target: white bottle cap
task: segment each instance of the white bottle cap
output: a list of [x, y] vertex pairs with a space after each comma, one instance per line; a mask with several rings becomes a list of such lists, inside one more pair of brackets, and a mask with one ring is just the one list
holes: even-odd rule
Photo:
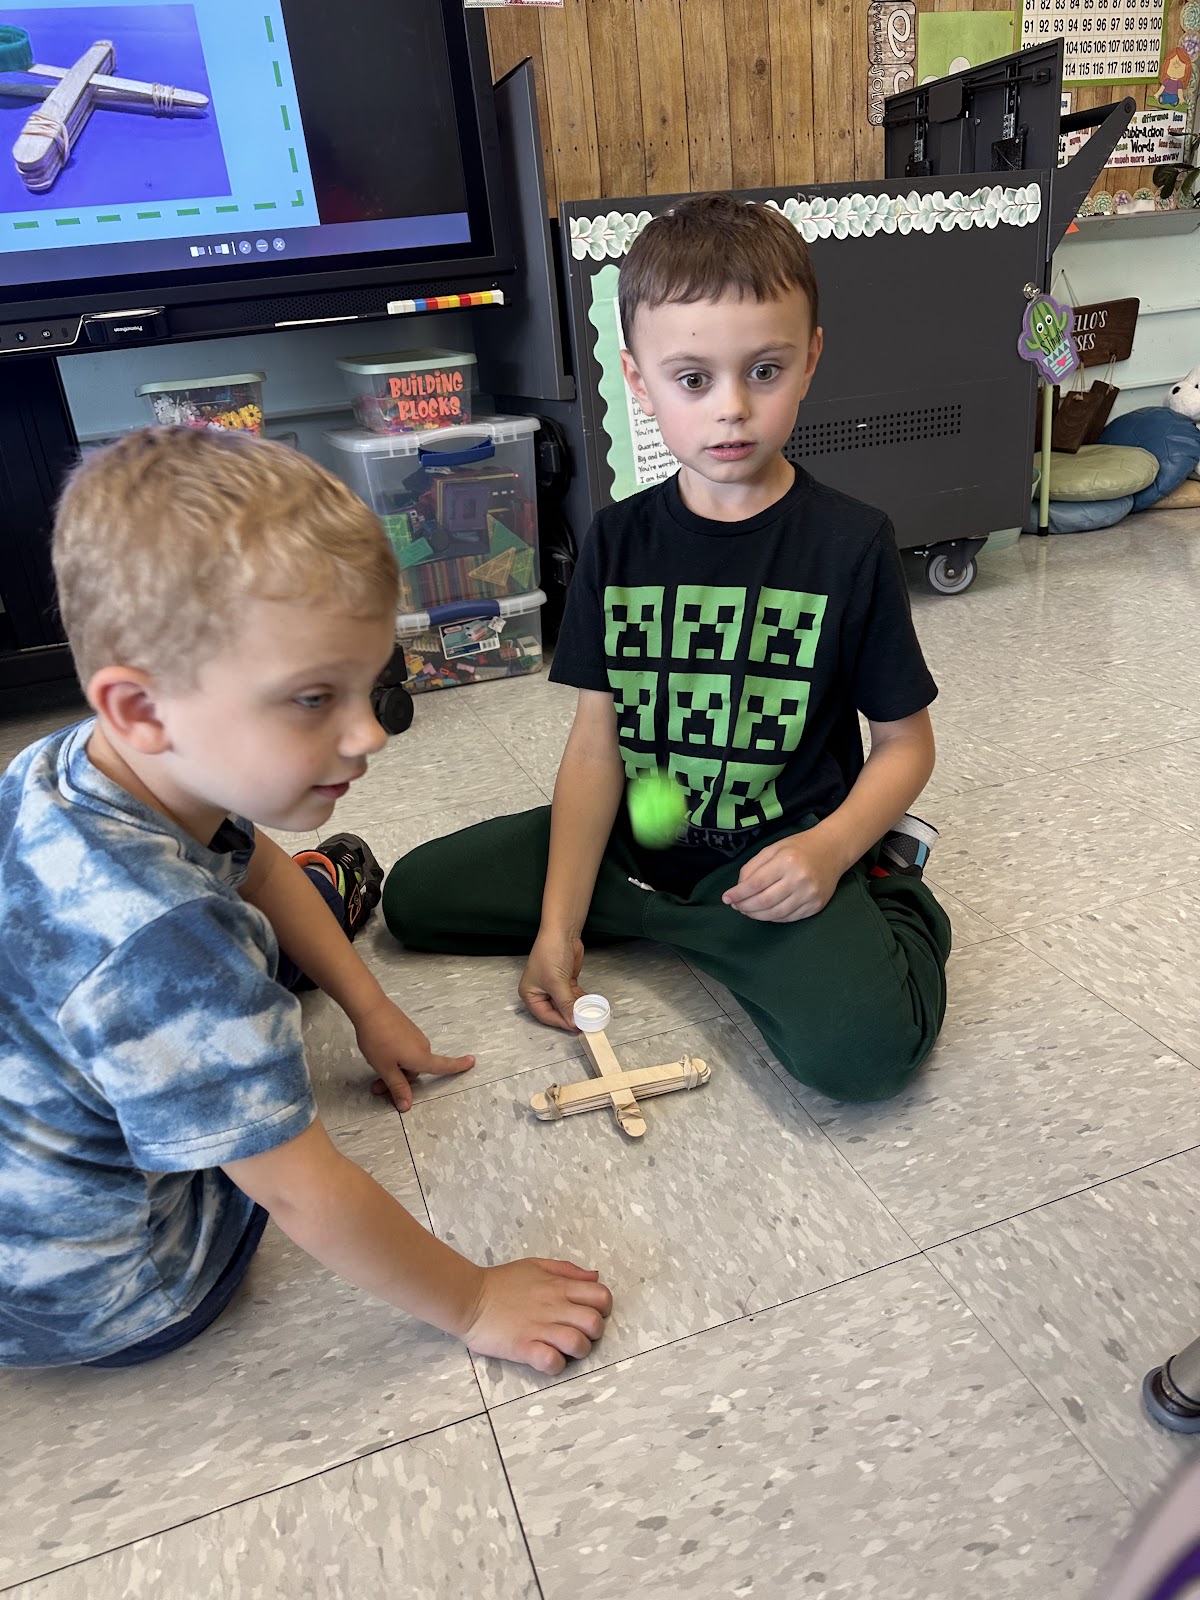
[[576, 1025], [582, 1032], [589, 1033], [601, 1032], [605, 1029], [611, 1017], [611, 1008], [609, 1003], [604, 997], [597, 994], [587, 994], [576, 1000], [573, 1009], [573, 1019]]

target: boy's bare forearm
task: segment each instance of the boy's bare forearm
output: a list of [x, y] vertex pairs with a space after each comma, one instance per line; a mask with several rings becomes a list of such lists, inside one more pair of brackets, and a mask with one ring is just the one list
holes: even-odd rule
[[541, 933], [550, 937], [578, 938], [586, 919], [599, 868], [624, 793], [624, 773], [614, 737], [610, 748], [603, 744], [592, 750], [573, 735], [567, 746], [555, 785], [548, 870], [542, 905]]
[[303, 869], [262, 831], [256, 829], [256, 843], [251, 871], [241, 889], [242, 897], [264, 912], [271, 924], [279, 944], [301, 970], [355, 1021], [386, 997], [378, 983], [353, 948], [322, 897]]
[[914, 728], [874, 743], [863, 769], [843, 804], [814, 828], [835, 851], [842, 871], [848, 870], [901, 818], [925, 787], [935, 765], [935, 746], [927, 715], [922, 713]]
[[263, 1173], [263, 1157], [227, 1164], [225, 1171], [242, 1190], [269, 1210], [273, 1219], [296, 1244], [337, 1275], [414, 1316], [462, 1339], [476, 1314], [482, 1286], [482, 1270], [432, 1235], [373, 1178], [334, 1148], [320, 1123], [313, 1123], [287, 1153], [292, 1173], [283, 1183]]

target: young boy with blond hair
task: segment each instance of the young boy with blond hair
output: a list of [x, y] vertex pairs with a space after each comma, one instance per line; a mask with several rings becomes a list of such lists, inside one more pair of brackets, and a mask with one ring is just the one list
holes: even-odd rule
[[332, 475], [284, 446], [213, 431], [154, 428], [87, 457], [67, 483], [55, 524], [54, 561], [64, 625], [94, 718], [40, 741], [15, 759], [0, 782], [0, 1366], [133, 1365], [182, 1346], [219, 1314], [242, 1279], [269, 1214], [296, 1243], [338, 1274], [485, 1353], [554, 1373], [599, 1337], [612, 1300], [595, 1275], [566, 1262], [531, 1260], [480, 1269], [432, 1236], [382, 1187], [334, 1147], [316, 1113], [292, 987], [304, 973], [350, 1016], [362, 1055], [399, 1108], [411, 1103], [410, 1074], [464, 1072], [474, 1058], [445, 1059], [383, 991], [349, 943], [378, 897], [379, 872], [362, 842], [346, 834], [293, 861], [261, 828], [316, 831], [387, 739], [372, 713], [370, 693], [393, 648], [398, 568], [376, 517]]
[[[937, 694], [914, 632], [900, 560], [887, 516], [817, 482], [782, 454], [823, 350], [816, 282], [804, 240], [775, 208], [717, 195], [690, 198], [648, 224], [622, 265], [619, 290], [626, 380], [681, 465], [676, 476], [598, 513], [573, 577], [550, 678], [580, 691], [551, 807], [486, 823], [416, 850], [393, 866], [382, 895], [388, 926], [410, 948], [467, 954], [530, 953], [519, 993], [541, 1022], [569, 1029], [587, 944], [643, 936], [666, 944], [733, 992], [790, 1074], [838, 1100], [875, 1100], [898, 1092], [930, 1052], [944, 1017], [950, 926], [920, 874], [937, 831], [907, 813], [934, 768], [934, 743], [927, 707]], [[687, 826], [674, 846], [657, 853], [637, 845], [622, 804], [626, 781], [654, 769], [672, 774], [686, 792]], [[858, 713], [870, 722], [871, 752], [864, 764]]]

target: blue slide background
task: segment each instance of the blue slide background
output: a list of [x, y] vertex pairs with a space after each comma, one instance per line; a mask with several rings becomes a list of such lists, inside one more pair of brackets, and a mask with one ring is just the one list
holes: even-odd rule
[[36, 102], [0, 97], [0, 214], [157, 203], [199, 196], [229, 195], [230, 185], [194, 8], [188, 4], [99, 6], [0, 10], [0, 21], [28, 30], [35, 61], [66, 69], [98, 39], [113, 40], [116, 58], [115, 75], [190, 89], [209, 96], [210, 104], [203, 115], [164, 116], [97, 104], [56, 184], [45, 194], [31, 194], [14, 169], [10, 149]]

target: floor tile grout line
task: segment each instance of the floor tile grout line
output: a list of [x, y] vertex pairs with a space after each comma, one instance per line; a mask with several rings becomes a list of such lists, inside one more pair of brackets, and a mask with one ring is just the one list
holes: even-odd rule
[[918, 1241], [917, 1247], [923, 1253], [945, 1247], [1065, 1203], [1180, 1158], [1200, 1151], [1200, 1142], [1168, 1153], [1081, 1185], [1065, 1194], [1033, 1203], [1003, 1216], [987, 1221], [940, 1239], [923, 1244]]
[[491, 1412], [485, 1409], [484, 1416], [496, 1449], [496, 1453], [512, 1505], [538, 1595], [541, 1600], [545, 1600], [545, 1594], [522, 1513], [516, 1490], [512, 1482]]
[[12, 1583], [0, 1582], [0, 1596], [14, 1591], [24, 1584], [38, 1582], [77, 1568], [81, 1568], [155, 1538], [160, 1538], [220, 1515], [227, 1511], [263, 1500], [274, 1494], [279, 1494], [391, 1450], [400, 1449], [446, 1432], [450, 1428], [469, 1422], [487, 1419], [486, 1406], [479, 1410], [434, 1427], [426, 1428], [400, 1439], [388, 1440], [289, 1480], [205, 1509], [161, 1528], [157, 1528], [37, 1574], [23, 1576]]
[[[422, 1202], [431, 1235], [444, 1244], [435, 1224], [416, 1158], [412, 1148], [404, 1118], [400, 1120], [406, 1148]], [[472, 1380], [481, 1403], [486, 1411], [486, 1400], [473, 1353], [463, 1342], [462, 1350], [466, 1357], [471, 1370]]]
[[[1058, 917], [1040, 920], [1036, 923], [1023, 923], [1015, 927], [998, 928], [999, 932], [1019, 941], [1019, 934], [1033, 926], [1050, 926], [1074, 917], [1124, 904], [1135, 898], [1145, 898], [1152, 894], [1164, 894], [1183, 888], [1188, 880], [1187, 872], [1181, 866], [1179, 879], [1160, 884], [1156, 889], [1148, 890], [1144, 896], [1119, 895], [1099, 901], [1090, 901], [1087, 907], [1065, 911]], [[946, 892], [993, 927], [997, 926], [986, 913], [977, 909], [967, 898], [962, 889], [953, 887], [939, 880]], [[1196, 843], [1196, 836], [1176, 827], [1182, 838], [1194, 847]]]
[[578, 1382], [691, 1340], [702, 1338], [794, 1305], [909, 1262], [919, 1261], [923, 1253], [918, 1246], [912, 1252], [861, 1270], [781, 1300], [765, 1304], [749, 1311], [743, 1310], [707, 1326], [664, 1339], [657, 1343], [573, 1373], [568, 1372], [557, 1382], [548, 1383], [528, 1393], [493, 1402], [485, 1396], [485, 1406], [489, 1415], [510, 1406], [533, 1401], [568, 1384]]
[[901, 1233], [912, 1245], [915, 1252], [921, 1252], [921, 1246], [904, 1223], [872, 1187], [866, 1176], [855, 1167], [846, 1154], [804, 1103], [794, 1085], [800, 1082], [784, 1070], [783, 1078], [776, 1072], [759, 1047], [744, 1032], [735, 1018], [729, 1018], [761, 1062], [765, 1071], [782, 1087], [815, 1130], [822, 1138], [842, 1165], [866, 1190]]
[[1019, 1377], [1032, 1389], [1054, 1421], [1064, 1433], [1074, 1440], [1093, 1462], [1103, 1476], [1134, 1512], [1141, 1510], [1111, 1474], [1105, 1465], [1067, 1419], [1061, 1416], [1032, 1374], [1026, 1371], [1004, 1340], [992, 1329], [968, 1301], [958, 1287], [926, 1252], [922, 1250], [922, 1254], [981, 1331], [1005, 1357]]

